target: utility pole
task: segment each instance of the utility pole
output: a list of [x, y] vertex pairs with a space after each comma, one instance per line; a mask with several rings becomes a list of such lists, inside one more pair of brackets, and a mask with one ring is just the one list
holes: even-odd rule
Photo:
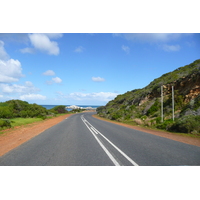
[[161, 122], [163, 122], [163, 86], [161, 86]]
[[172, 118], [174, 122], [174, 86], [172, 86]]

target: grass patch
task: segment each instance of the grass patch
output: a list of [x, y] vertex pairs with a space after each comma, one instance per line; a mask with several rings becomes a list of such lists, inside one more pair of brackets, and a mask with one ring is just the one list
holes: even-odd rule
[[43, 120], [42, 118], [13, 118], [15, 119], [11, 119], [11, 125], [12, 127], [24, 125], [29, 124], [40, 121], [44, 121]]
[[[11, 127], [0, 127], [0, 135], [3, 134], [4, 134], [4, 130], [11, 128], [13, 128], [19, 126], [30, 124], [31, 124], [35, 122], [44, 121], [44, 119], [40, 118], [11, 118], [13, 119], [9, 119], [9, 120]], [[57, 114], [53, 116], [47, 116], [46, 119], [50, 119], [55, 118], [61, 116], [63, 116], [70, 113], [64, 113], [62, 114]]]

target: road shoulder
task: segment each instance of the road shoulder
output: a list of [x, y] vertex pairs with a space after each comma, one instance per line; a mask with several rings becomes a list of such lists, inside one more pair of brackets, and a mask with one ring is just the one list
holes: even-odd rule
[[100, 120], [105, 121], [119, 125], [129, 128], [145, 132], [151, 134], [166, 138], [177, 141], [188, 144], [193, 145], [200, 147], [200, 138], [194, 138], [187, 136], [178, 135], [175, 133], [165, 132], [167, 131], [154, 130], [137, 126], [130, 125], [114, 121], [108, 120], [98, 116], [99, 115], [91, 115], [95, 118]]
[[67, 114], [61, 116], [49, 119], [47, 119], [43, 121], [36, 122], [28, 125], [24, 125], [19, 127], [16, 127], [2, 131], [4, 133], [0, 135], [0, 156], [4, 155], [6, 153], [22, 144], [27, 141], [43, 132], [47, 129], [59, 123], [68, 117], [69, 117], [74, 114]]

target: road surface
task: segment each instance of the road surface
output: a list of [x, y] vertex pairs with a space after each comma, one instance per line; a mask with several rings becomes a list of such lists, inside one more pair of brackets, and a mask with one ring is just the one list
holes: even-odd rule
[[172, 140], [125, 127], [100, 120], [92, 117], [92, 111], [87, 113], [81, 113], [73, 115], [28, 141], [4, 155], [0, 157], [0, 165], [3, 166], [186, 166], [200, 166], [200, 147], [190, 145]]

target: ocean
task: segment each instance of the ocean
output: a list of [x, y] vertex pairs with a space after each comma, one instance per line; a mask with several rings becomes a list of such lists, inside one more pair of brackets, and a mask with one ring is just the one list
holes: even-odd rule
[[[85, 108], [87, 107], [91, 107], [95, 109], [98, 107], [100, 107], [100, 105], [77, 105], [77, 106]], [[59, 106], [57, 105], [40, 105], [49, 110], [50, 109], [56, 107], [54, 106]], [[71, 105], [66, 105], [66, 107], [69, 106]], [[69, 111], [72, 109], [67, 109]]]

